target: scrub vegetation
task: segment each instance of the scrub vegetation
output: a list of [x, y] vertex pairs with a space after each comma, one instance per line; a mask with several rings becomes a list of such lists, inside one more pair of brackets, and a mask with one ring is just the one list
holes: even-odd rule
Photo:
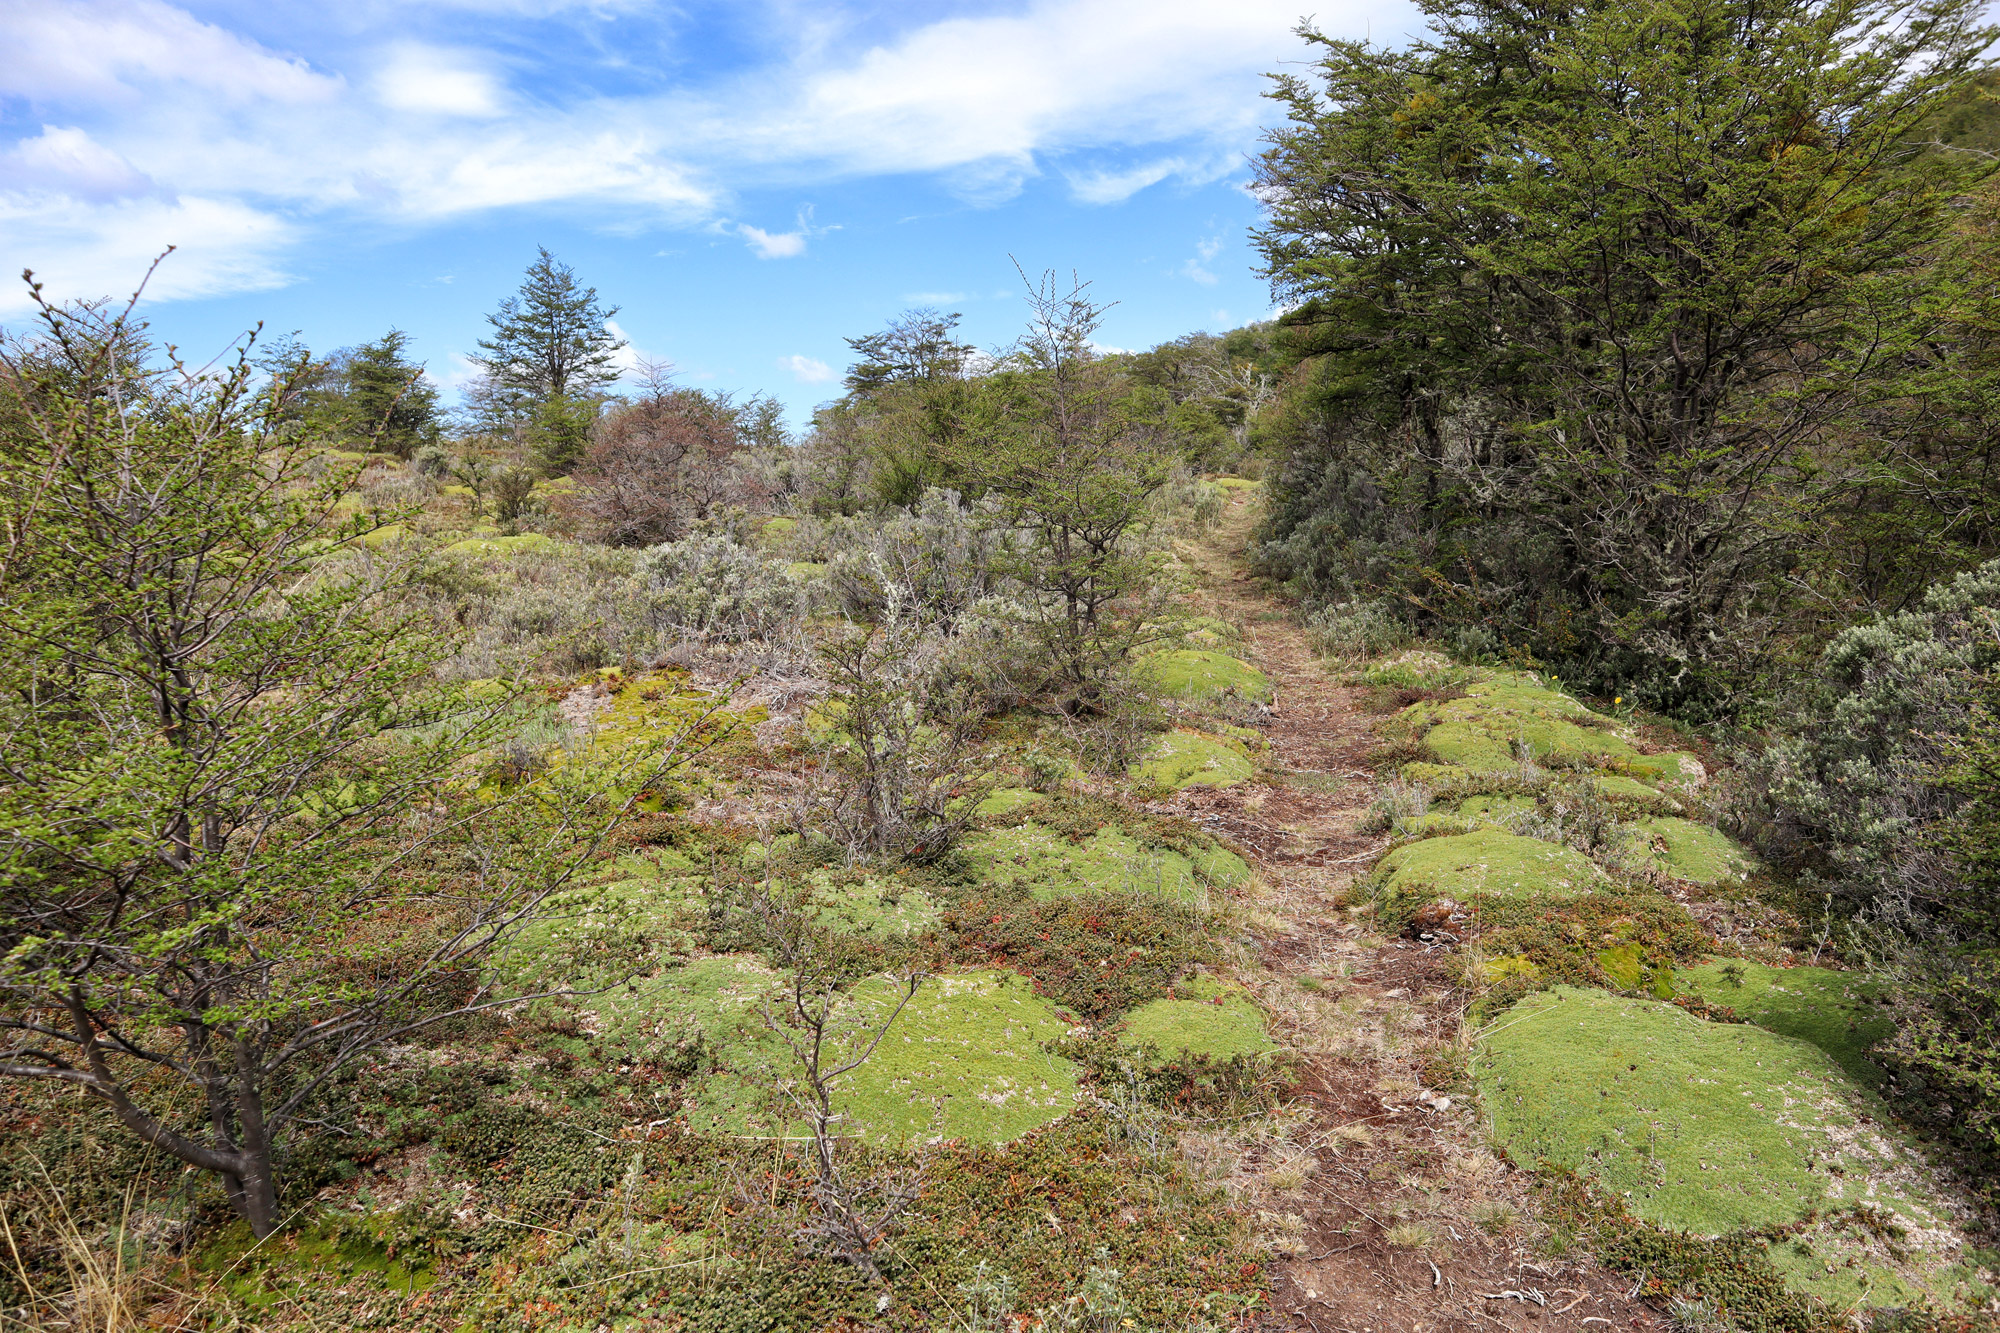
[[872, 1330], [1436, 1333], [1438, 1329], [1960, 1333], [2000, 1318], [1999, 546], [1990, 478], [1994, 240], [1988, 31], [1968, 3], [1509, 7], [1435, 0], [1426, 37], [1398, 51], [1306, 33], [1318, 62], [1276, 77], [1258, 237], [1283, 315], [1126, 354], [1097, 344], [1105, 308], [1083, 282], [1030, 277], [1020, 340], [978, 350], [936, 309], [857, 337], [841, 394], [793, 434], [773, 403], [684, 386], [662, 365], [619, 379], [613, 307], [546, 250], [494, 314], [466, 403], [448, 412], [399, 333], [321, 357], [290, 337], [197, 371], [153, 344], [131, 307], [50, 305], [0, 352], [0, 1324], [39, 1329]]

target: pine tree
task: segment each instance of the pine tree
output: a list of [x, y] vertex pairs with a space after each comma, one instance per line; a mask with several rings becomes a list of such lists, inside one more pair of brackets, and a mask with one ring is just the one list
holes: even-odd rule
[[580, 286], [573, 269], [557, 260], [542, 246], [537, 261], [530, 265], [518, 294], [506, 298], [487, 319], [496, 332], [478, 345], [484, 354], [470, 358], [485, 371], [503, 409], [517, 420], [531, 417], [543, 405], [560, 400], [587, 399], [617, 378], [613, 355], [626, 344], [605, 327], [620, 308], [601, 306], [595, 288]]

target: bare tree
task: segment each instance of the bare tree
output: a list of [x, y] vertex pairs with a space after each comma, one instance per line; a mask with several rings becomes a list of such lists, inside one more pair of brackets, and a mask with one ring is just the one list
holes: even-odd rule
[[616, 546], [644, 546], [675, 540], [727, 504], [756, 499], [759, 486], [737, 457], [747, 449], [735, 407], [727, 396], [675, 385], [670, 364], [650, 361], [643, 366], [647, 384], [640, 396], [601, 421], [574, 477], [578, 488], [571, 505], [599, 539]]
[[788, 972], [786, 983], [775, 1002], [767, 1001], [761, 1010], [766, 1024], [788, 1047], [797, 1076], [780, 1086], [805, 1120], [812, 1139], [815, 1213], [800, 1235], [810, 1246], [852, 1265], [874, 1281], [884, 1280], [876, 1257], [879, 1245], [923, 1190], [927, 1163], [921, 1160], [908, 1169], [856, 1176], [839, 1128], [846, 1117], [835, 1106], [838, 1084], [867, 1063], [927, 978], [914, 967], [895, 975], [886, 1014], [873, 1015], [858, 1006], [850, 990], [854, 982], [873, 973], [880, 954], [862, 941], [821, 924], [806, 887], [780, 885], [768, 874], [748, 895], [746, 914], [764, 949]]

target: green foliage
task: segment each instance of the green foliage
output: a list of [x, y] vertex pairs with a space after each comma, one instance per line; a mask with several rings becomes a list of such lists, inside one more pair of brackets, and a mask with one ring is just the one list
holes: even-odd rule
[[1747, 778], [1733, 813], [1762, 855], [1813, 895], [1864, 921], [1858, 940], [1894, 991], [1900, 1030], [1876, 1055], [1896, 1072], [1906, 1112], [1990, 1160], [2000, 1151], [2000, 1064], [1993, 1056], [2000, 1033], [2000, 898], [1991, 866], [2000, 842], [1995, 814], [1999, 747], [1994, 720], [1995, 608], [2000, 605], [2000, 565], [1989, 563], [1929, 590], [1917, 608], [1843, 631], [1826, 649], [1797, 706], [1763, 751], [1744, 763]]
[[[47, 340], [13, 349], [0, 367], [0, 514], [12, 538], [0, 576], [0, 657], [10, 772], [0, 794], [0, 1074], [68, 1083], [108, 1105], [129, 1131], [222, 1182], [231, 1204], [261, 1237], [278, 1225], [277, 1149], [317, 1086], [347, 1063], [490, 997], [481, 959], [571, 875], [644, 790], [673, 766], [685, 726], [647, 753], [565, 765], [491, 803], [467, 792], [468, 761], [519, 726], [510, 687], [476, 693], [434, 680], [453, 648], [406, 598], [411, 564], [342, 554], [389, 515], [340, 516], [350, 473], [325, 471], [317, 449], [275, 415], [283, 394], [252, 397], [245, 363], [218, 379], [157, 384], [124, 368], [125, 328], [46, 308]], [[427, 860], [447, 880], [489, 865], [456, 887], [461, 915], [440, 914], [413, 870]], [[201, 1096], [206, 1124], [188, 1125], [175, 1089]]]
[[1657, 815], [1643, 818], [1631, 825], [1647, 841], [1652, 858], [1664, 873], [1708, 889], [1742, 882], [1755, 869], [1755, 864], [1733, 841], [1713, 827], [1678, 817]]
[[1521, 996], [1553, 984], [1612, 987], [1672, 998], [1678, 967], [1698, 962], [1712, 943], [1707, 934], [1679, 903], [1660, 895], [1630, 891], [1596, 893], [1552, 903], [1545, 900], [1486, 900], [1479, 904], [1480, 946], [1487, 959], [1482, 976], [1468, 978], [1475, 984], [1497, 982], [1479, 1001], [1478, 1014], [1487, 1018]]
[[540, 248], [517, 293], [504, 299], [488, 318], [494, 336], [480, 342], [481, 354], [471, 359], [484, 370], [488, 383], [488, 409], [504, 422], [531, 418], [545, 405], [558, 405], [554, 415], [536, 425], [560, 434], [557, 462], [581, 452], [581, 438], [562, 434], [573, 427], [573, 414], [589, 403], [594, 417], [593, 391], [617, 379], [612, 357], [623, 344], [605, 328], [619, 308], [600, 305], [595, 289], [581, 286], [572, 268], [557, 261], [546, 248]]
[[1036, 692], [1067, 712], [1099, 713], [1129, 656], [1155, 633], [1146, 594], [1154, 588], [1153, 566], [1135, 540], [1148, 515], [1149, 497], [1169, 478], [1172, 440], [1153, 400], [1122, 389], [1089, 343], [1104, 313], [1081, 284], [1063, 293], [1050, 275], [1029, 290], [1033, 317], [1029, 332], [1000, 370], [989, 378], [980, 410], [948, 455], [970, 491], [992, 496], [1005, 523], [1024, 537], [996, 554], [998, 569], [1026, 594], [1010, 620], [1044, 685]]
[[1992, 38], [1970, 0], [1920, 5], [1676, 0], [1663, 9], [1575, 3], [1535, 17], [1483, 0], [1432, 0], [1430, 31], [1406, 51], [1306, 34], [1322, 53], [1312, 73], [1278, 75], [1273, 95], [1285, 113], [1260, 166], [1265, 270], [1296, 307], [1284, 323], [1303, 370], [1267, 428], [1288, 461], [1277, 487], [1267, 565], [1322, 603], [1388, 597], [1429, 629], [1484, 626], [1594, 688], [1693, 713], [1725, 712], [1786, 645], [1781, 627], [1812, 631], [1817, 613], [1780, 582], [1808, 555], [1836, 588], [1880, 562], [1883, 533], [1813, 550], [1816, 520], [1850, 500], [1833, 467], [1861, 402], [1902, 394], [1912, 424], [1910, 360], [1881, 356], [1885, 322], [1914, 348], [1937, 327], [1901, 290], [1911, 257], [1934, 254], [1955, 226], [1956, 201], [1988, 167], [1970, 154], [1910, 154], [1902, 144], [1957, 91]]
[[1537, 1182], [1553, 1216], [1568, 1233], [1586, 1238], [1597, 1257], [1611, 1268], [1640, 1278], [1640, 1290], [1655, 1301], [1680, 1297], [1706, 1302], [1719, 1319], [1747, 1333], [1831, 1333], [1844, 1326], [1806, 1296], [1790, 1289], [1769, 1258], [1767, 1237], [1753, 1233], [1708, 1238], [1649, 1224], [1635, 1217], [1617, 1197], [1592, 1188], [1577, 1175], [1560, 1167], [1543, 1165]]

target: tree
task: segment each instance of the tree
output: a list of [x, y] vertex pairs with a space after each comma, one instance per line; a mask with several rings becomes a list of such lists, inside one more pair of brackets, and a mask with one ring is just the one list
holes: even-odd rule
[[354, 472], [322, 468], [323, 444], [283, 424], [285, 391], [255, 396], [246, 362], [214, 378], [147, 371], [128, 319], [40, 306], [44, 335], [0, 349], [0, 723], [9, 739], [0, 756], [0, 1076], [75, 1088], [105, 1105], [130, 1134], [219, 1179], [233, 1207], [261, 1237], [281, 1222], [277, 1152], [315, 1092], [341, 1067], [444, 1018], [508, 1002], [480, 965], [584, 864], [642, 793], [698, 749], [699, 717], [608, 764], [567, 763], [489, 804], [467, 788], [465, 761], [510, 734], [512, 707], [437, 684], [434, 668], [455, 650], [411, 609], [410, 573], [354, 546], [397, 514], [340, 515]]
[[425, 377], [424, 367], [405, 358], [409, 335], [393, 328], [381, 338], [335, 355], [333, 361], [341, 380], [343, 435], [359, 447], [390, 453], [407, 460], [424, 446], [438, 443], [442, 428], [438, 411], [438, 391]]
[[1074, 279], [1065, 291], [1052, 272], [1028, 286], [1032, 315], [1031, 328], [988, 383], [950, 458], [970, 491], [997, 499], [1003, 523], [1026, 534], [1027, 541], [1007, 545], [995, 556], [1002, 572], [1028, 591], [1022, 628], [1037, 657], [1053, 699], [1067, 712], [1093, 713], [1105, 706], [1109, 682], [1147, 633], [1148, 609], [1136, 600], [1152, 586], [1152, 565], [1133, 540], [1154, 492], [1165, 482], [1175, 456], [1163, 394], [1119, 382], [1090, 344], [1106, 308], [1090, 299], [1086, 284]]
[[1272, 94], [1287, 113], [1258, 169], [1267, 220], [1257, 239], [1314, 383], [1300, 406], [1277, 535], [1302, 534], [1294, 559], [1307, 562], [1337, 542], [1338, 577], [1402, 597], [1415, 615], [1439, 622], [1491, 619], [1580, 679], [1681, 708], [1715, 708], [1781, 640], [1800, 600], [1785, 588], [1801, 543], [1839, 493], [1828, 453], [1857, 405], [1902, 368], [1881, 356], [1881, 333], [1899, 318], [1886, 279], [1937, 242], [1978, 166], [1963, 155], [1916, 152], [1911, 137], [1968, 75], [1992, 39], [1971, 0], [1677, 0], [1645, 8], [1579, 0], [1529, 10], [1488, 0], [1428, 0], [1432, 35], [1400, 52], [1303, 33], [1323, 50], [1316, 76], [1280, 75]]
[[342, 448], [391, 453], [404, 460], [439, 440], [442, 430], [437, 389], [425, 378], [424, 367], [405, 358], [409, 335], [393, 328], [380, 339], [316, 359], [294, 332], [258, 350], [251, 361], [266, 377], [264, 390], [286, 424]]
[[960, 378], [977, 350], [953, 336], [962, 316], [925, 307], [905, 311], [880, 332], [844, 340], [860, 359], [848, 369], [844, 384], [851, 394], [864, 395], [891, 384], [932, 382]]
[[626, 345], [605, 326], [619, 308], [601, 306], [595, 288], [581, 287], [572, 268], [556, 260], [546, 248], [539, 248], [537, 261], [529, 266], [521, 288], [487, 317], [495, 334], [479, 344], [483, 354], [470, 358], [485, 371], [482, 411], [510, 421], [531, 423], [545, 468], [553, 475], [563, 472], [581, 455], [588, 426], [596, 418], [599, 392], [617, 379], [615, 353]]
[[647, 546], [679, 539], [729, 501], [747, 498], [748, 481], [736, 464], [745, 447], [739, 428], [740, 413], [727, 396], [673, 385], [671, 367], [657, 364], [648, 367], [645, 391], [601, 422], [574, 475], [578, 487], [570, 506], [590, 524], [598, 539], [617, 546]]

